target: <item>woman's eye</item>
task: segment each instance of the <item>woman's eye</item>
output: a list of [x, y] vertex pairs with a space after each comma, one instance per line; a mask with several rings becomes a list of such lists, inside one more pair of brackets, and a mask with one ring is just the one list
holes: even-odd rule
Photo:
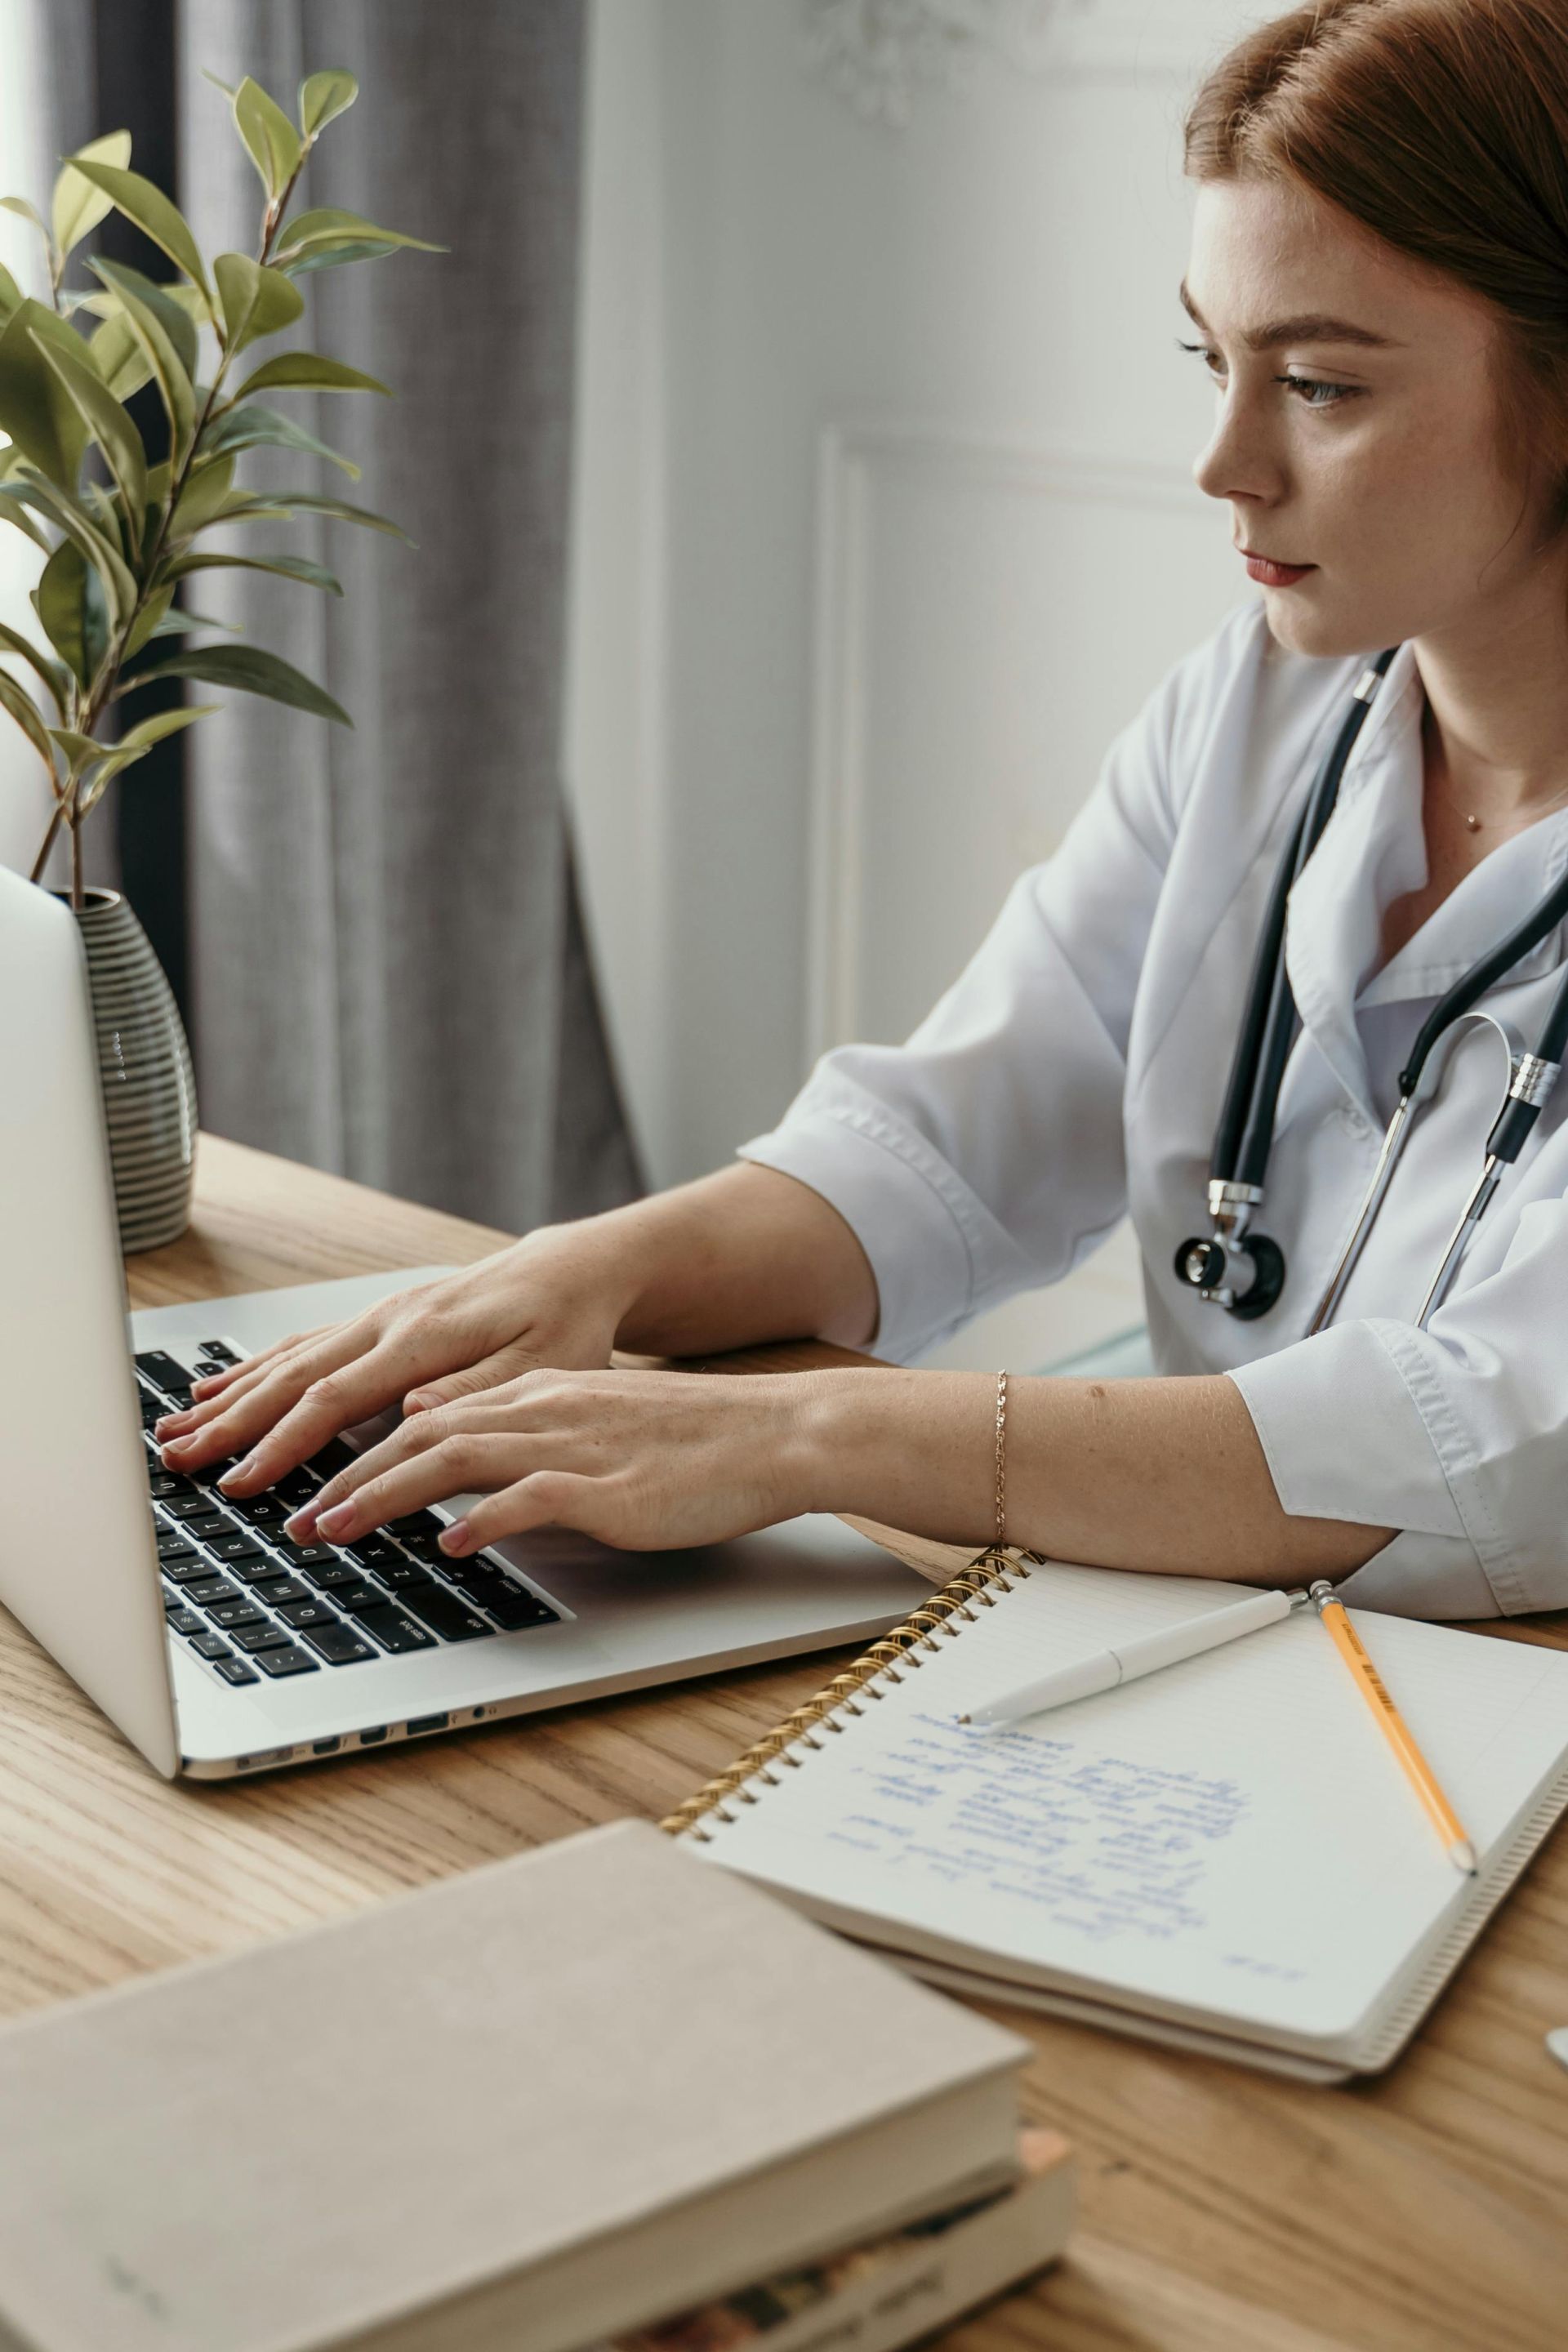
[[[1274, 382], [1289, 388], [1300, 397], [1303, 405], [1316, 409], [1325, 409], [1354, 395], [1356, 388], [1298, 375], [1283, 374], [1274, 377]], [[1219, 354], [1207, 345], [1189, 342], [1178, 338], [1178, 347], [1184, 352], [1202, 356], [1211, 374], [1219, 380]]]

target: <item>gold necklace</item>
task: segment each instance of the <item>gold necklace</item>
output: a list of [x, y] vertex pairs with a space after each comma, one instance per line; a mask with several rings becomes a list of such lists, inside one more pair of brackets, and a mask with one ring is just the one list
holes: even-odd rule
[[[1484, 826], [1504, 823], [1504, 819], [1484, 818], [1474, 812], [1462, 808], [1445, 792], [1437, 795], [1453, 813], [1459, 815], [1469, 832], [1478, 834]], [[1532, 822], [1568, 801], [1568, 786], [1551, 801], [1530, 810], [1525, 823]]]

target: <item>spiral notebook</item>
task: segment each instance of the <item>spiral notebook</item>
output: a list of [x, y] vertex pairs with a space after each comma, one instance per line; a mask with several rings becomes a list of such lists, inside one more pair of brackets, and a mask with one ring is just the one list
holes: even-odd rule
[[1301, 1612], [1237, 1643], [1077, 1704], [991, 1732], [955, 1720], [980, 1698], [1124, 1637], [1226, 1603], [1246, 1589], [1206, 1580], [1121, 1572], [985, 1553], [662, 1824], [685, 1843], [937, 1983], [1322, 2081], [1380, 2070], [1396, 2055], [1568, 1801], [1568, 1654], [1357, 1610], [1351, 1617], [1475, 1843], [1481, 1865], [1475, 1878], [1458, 1874], [1315, 1613]]

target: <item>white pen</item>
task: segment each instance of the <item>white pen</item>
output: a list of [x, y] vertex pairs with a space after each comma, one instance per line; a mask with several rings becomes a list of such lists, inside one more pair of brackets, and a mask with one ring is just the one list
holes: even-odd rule
[[1126, 1643], [1120, 1649], [1105, 1648], [1074, 1664], [987, 1699], [956, 1718], [961, 1723], [982, 1727], [1000, 1725], [1090, 1696], [1204, 1653], [1280, 1620], [1309, 1602], [1306, 1591], [1275, 1591], [1262, 1593]]

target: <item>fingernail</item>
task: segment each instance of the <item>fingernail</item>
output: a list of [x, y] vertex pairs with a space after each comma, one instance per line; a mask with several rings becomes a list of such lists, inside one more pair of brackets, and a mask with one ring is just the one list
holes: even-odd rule
[[300, 1508], [284, 1522], [285, 1531], [292, 1540], [307, 1541], [315, 1531], [318, 1523], [315, 1505], [307, 1505]]
[[316, 1522], [317, 1528], [331, 1537], [346, 1532], [354, 1518], [356, 1507], [353, 1502], [344, 1502], [321, 1514]]
[[258, 1454], [253, 1453], [237, 1463], [218, 1480], [220, 1487], [226, 1490], [235, 1483], [250, 1475], [258, 1466]]
[[166, 1414], [159, 1418], [153, 1424], [154, 1433], [169, 1431], [176, 1431], [184, 1427], [190, 1416], [185, 1412], [178, 1412]]
[[466, 1520], [459, 1520], [453, 1523], [442, 1532], [437, 1540], [440, 1548], [449, 1554], [459, 1554], [468, 1549], [471, 1539], [471, 1531]]
[[161, 1451], [166, 1455], [180, 1455], [188, 1452], [195, 1441], [194, 1435], [161, 1441]]

